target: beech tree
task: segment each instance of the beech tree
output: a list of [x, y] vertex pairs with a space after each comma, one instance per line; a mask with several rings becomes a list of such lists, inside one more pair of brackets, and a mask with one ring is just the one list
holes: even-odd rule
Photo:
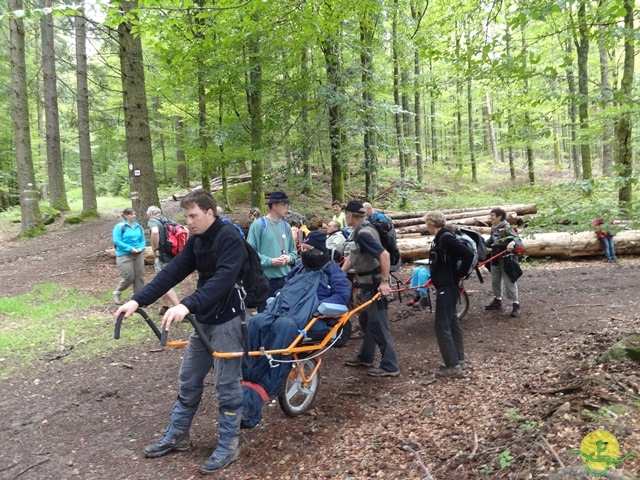
[[37, 227], [41, 221], [38, 193], [36, 187], [31, 145], [25, 52], [25, 30], [22, 16], [23, 6], [22, 0], [9, 0], [8, 7], [13, 14], [9, 16], [10, 42], [11, 82], [12, 116], [14, 129], [16, 161], [21, 214], [21, 230], [26, 233]]

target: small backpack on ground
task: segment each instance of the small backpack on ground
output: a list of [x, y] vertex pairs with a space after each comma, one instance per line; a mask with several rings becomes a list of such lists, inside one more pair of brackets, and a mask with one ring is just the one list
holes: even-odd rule
[[161, 238], [161, 241], [159, 247], [160, 253], [161, 253], [168, 257], [174, 258], [183, 248], [189, 236], [187, 229], [182, 225], [175, 222], [164, 217], [159, 218], [163, 226], [164, 234]]
[[373, 221], [369, 222], [376, 230], [380, 237], [380, 241], [383, 247], [390, 255], [390, 265], [394, 272], [399, 266], [401, 258], [396, 239], [396, 234], [392, 220], [388, 219], [384, 220], [378, 217], [376, 217]]

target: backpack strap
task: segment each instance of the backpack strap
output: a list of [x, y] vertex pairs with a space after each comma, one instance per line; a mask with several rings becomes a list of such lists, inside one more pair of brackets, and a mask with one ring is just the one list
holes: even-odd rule
[[261, 239], [265, 232], [267, 227], [267, 223], [265, 218], [263, 217], [265, 216], [262, 216], [258, 218], [261, 223], [260, 237]]

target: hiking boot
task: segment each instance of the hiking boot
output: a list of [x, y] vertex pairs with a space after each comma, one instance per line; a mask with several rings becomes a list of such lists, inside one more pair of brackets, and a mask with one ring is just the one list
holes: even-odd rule
[[121, 299], [121, 292], [117, 291], [113, 291], [112, 296], [112, 297], [114, 304], [118, 305], [122, 305], [123, 303]]
[[488, 305], [485, 306], [485, 310], [500, 310], [502, 307], [502, 302], [500, 299], [494, 298], [492, 302]]
[[357, 329], [357, 330], [351, 333], [350, 339], [351, 339], [355, 340], [364, 338], [364, 333], [361, 329]]
[[380, 368], [372, 368], [368, 371], [368, 375], [374, 377], [396, 377], [401, 373], [398, 371], [387, 371]]
[[[465, 360], [461, 360], [459, 363], [459, 365], [463, 371], [469, 366], [467, 362]], [[439, 370], [446, 368], [446, 365], [442, 364], [439, 366]]]
[[207, 474], [214, 473], [219, 470], [223, 469], [235, 461], [240, 457], [240, 450], [236, 448], [233, 452], [221, 458], [216, 457], [215, 453], [204, 462], [203, 463], [200, 468], [200, 474]]
[[190, 439], [188, 431], [170, 430], [169, 428], [162, 438], [155, 443], [147, 446], [144, 448], [145, 456], [151, 458], [156, 458], [167, 454], [174, 450], [183, 451], [188, 449], [190, 445]]
[[429, 308], [431, 311], [431, 305], [430, 298], [427, 296], [421, 299], [419, 303], [419, 307], [424, 310], [425, 309]]
[[462, 369], [460, 365], [455, 365], [457, 366], [440, 368], [440, 369], [436, 371], [436, 377], [441, 378], [462, 378], [464, 377]]
[[510, 316], [513, 317], [519, 317], [520, 315], [520, 308], [519, 303], [513, 303], [513, 307]]
[[361, 367], [359, 366], [366, 367], [373, 367], [373, 363], [367, 362], [362, 361], [356, 357], [354, 357], [354, 358], [346, 360], [345, 363], [346, 366], [355, 367]]
[[158, 314], [163, 316], [166, 312], [167, 312], [170, 307], [163, 305], [159, 310]]

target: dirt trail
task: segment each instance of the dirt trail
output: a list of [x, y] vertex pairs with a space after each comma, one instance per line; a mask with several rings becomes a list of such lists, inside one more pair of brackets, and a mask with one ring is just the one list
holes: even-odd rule
[[[599, 260], [557, 263], [526, 269], [520, 284], [523, 316], [513, 320], [506, 311], [496, 314], [482, 309], [491, 299], [490, 286], [473, 279], [467, 282], [472, 307], [464, 323], [467, 353], [471, 366], [463, 380], [435, 382], [432, 375], [440, 360], [433, 330], [433, 314], [392, 301], [390, 315], [402, 376], [391, 379], [371, 379], [362, 370], [345, 368], [344, 361], [357, 347], [357, 340], [323, 355], [321, 389], [312, 411], [298, 418], [287, 418], [277, 405], [265, 407], [265, 417], [259, 428], [241, 433], [242, 458], [214, 478], [224, 479], [395, 479], [428, 478], [427, 471], [439, 480], [487, 478], [482, 471], [495, 471], [491, 478], [550, 479], [562, 464], [582, 468], [582, 460], [570, 453], [590, 431], [600, 428], [612, 432], [620, 444], [621, 457], [632, 450], [640, 455], [640, 380], [637, 366], [599, 365], [596, 360], [608, 346], [628, 334], [637, 332], [640, 318], [640, 259], [626, 257], [613, 266]], [[73, 353], [64, 362], [41, 363], [34, 378], [15, 378], [2, 382], [0, 438], [0, 479], [199, 479], [198, 466], [213, 448], [217, 414], [210, 384], [192, 430], [193, 447], [185, 453], [152, 460], [142, 457], [142, 448], [163, 430], [176, 391], [181, 349], [159, 350], [156, 342], [148, 341], [129, 349], [122, 348], [88, 363], [73, 360]], [[97, 294], [110, 291], [119, 278], [114, 262], [101, 254], [109, 245], [115, 218], [75, 227], [56, 226], [42, 238], [10, 241], [0, 253], [0, 285], [3, 295], [21, 294], [39, 282], [56, 282]], [[640, 472], [640, 461], [631, 458], [616, 470], [632, 477]], [[113, 307], [105, 303], [95, 307], [103, 311]]]

